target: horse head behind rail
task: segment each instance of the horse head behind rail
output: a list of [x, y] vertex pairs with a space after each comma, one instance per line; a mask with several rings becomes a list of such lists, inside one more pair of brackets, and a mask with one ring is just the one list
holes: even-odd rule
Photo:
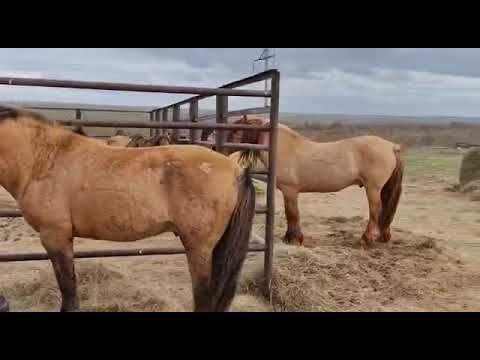
[[111, 146], [124, 147], [148, 147], [168, 145], [172, 143], [170, 135], [168, 133], [164, 134], [158, 134], [150, 138], [146, 138], [140, 134], [136, 134], [131, 137], [127, 135], [120, 135], [118, 133], [107, 140], [107, 144]]
[[[268, 145], [269, 141], [269, 134], [258, 130], [232, 130], [228, 132], [227, 138], [227, 142], [236, 143], [244, 143], [253, 144]], [[251, 150], [247, 149], [241, 151], [238, 159], [243, 163], [248, 164], [254, 164], [260, 160], [261, 152], [256, 150]], [[234, 121], [233, 124], [244, 125], [250, 125], [261, 126], [266, 124], [270, 121], [262, 118], [250, 117], [250, 118], [245, 115], [240, 119]], [[229, 151], [229, 155], [235, 152], [233, 149]]]

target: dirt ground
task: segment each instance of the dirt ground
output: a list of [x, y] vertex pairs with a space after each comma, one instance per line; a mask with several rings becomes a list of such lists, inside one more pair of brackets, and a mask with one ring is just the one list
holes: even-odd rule
[[[353, 187], [334, 194], [304, 194], [299, 198], [303, 230], [305, 235], [305, 247], [286, 246], [280, 242], [286, 227], [281, 194], [277, 192], [277, 203], [274, 283], [271, 298], [265, 298], [261, 292], [263, 255], [257, 253], [249, 254], [242, 276], [240, 287], [231, 311], [480, 311], [480, 202], [474, 201], [467, 195], [448, 190], [458, 181], [458, 174], [462, 153], [453, 150], [415, 149], [407, 153], [407, 168], [402, 199], [393, 225], [392, 240], [389, 244], [377, 244], [367, 252], [359, 247], [359, 239], [365, 227], [368, 214], [368, 206], [363, 189]], [[76, 260], [82, 311], [190, 311], [192, 305], [189, 273], [183, 255]], [[0, 291], [9, 299], [12, 311], [58, 311], [60, 298], [49, 261], [0, 263]], [[43, 251], [37, 236], [22, 219], [0, 219], [0, 253]], [[82, 239], [76, 239], [76, 250], [181, 245], [170, 233], [130, 244], [120, 244]], [[16, 202], [2, 190], [0, 194], [0, 208], [16, 208]], [[263, 217], [256, 218], [255, 232], [263, 235]]]

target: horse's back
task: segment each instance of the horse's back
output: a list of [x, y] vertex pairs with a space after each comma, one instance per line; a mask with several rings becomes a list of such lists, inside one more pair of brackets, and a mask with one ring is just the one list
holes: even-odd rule
[[87, 164], [79, 176], [70, 186], [72, 220], [77, 232], [76, 236], [119, 241], [127, 241], [136, 240], [170, 230], [192, 229], [191, 221], [201, 223], [200, 215], [210, 222], [204, 226], [213, 226], [213, 219], [229, 215], [235, 203], [238, 189], [236, 180], [240, 170], [228, 158], [203, 147], [186, 145], [172, 145], [168, 146], [143, 148], [122, 148], [103, 146], [94, 148], [97, 163], [76, 161], [75, 164]]

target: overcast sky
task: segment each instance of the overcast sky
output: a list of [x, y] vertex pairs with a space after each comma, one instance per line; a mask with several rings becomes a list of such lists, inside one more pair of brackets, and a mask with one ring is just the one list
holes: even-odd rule
[[[281, 112], [408, 115], [444, 115], [475, 116], [480, 115], [480, 49], [340, 49], [281, 49], [276, 49], [276, 64], [281, 73]], [[9, 49], [1, 48], [0, 53], [0, 76], [48, 78], [195, 86], [217, 86], [252, 74], [252, 60], [262, 52], [260, 48], [188, 49]], [[164, 105], [186, 95], [175, 95], [99, 92], [98, 91], [13, 87], [0, 85], [0, 100], [78, 102], [114, 105]], [[231, 108], [256, 106], [262, 103], [246, 97], [231, 99]], [[201, 107], [210, 107], [211, 103], [206, 103]]]

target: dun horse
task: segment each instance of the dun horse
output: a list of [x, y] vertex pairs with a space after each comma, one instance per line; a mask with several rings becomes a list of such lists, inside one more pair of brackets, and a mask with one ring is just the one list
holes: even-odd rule
[[[394, 217], [401, 194], [404, 163], [400, 156], [401, 146], [375, 136], [361, 136], [334, 142], [320, 143], [309, 140], [281, 123], [278, 127], [277, 187], [283, 194], [288, 228], [284, 238], [285, 242], [303, 244], [304, 237], [300, 225], [300, 215], [298, 207], [298, 193], [319, 192], [336, 192], [353, 185], [365, 188], [369, 206], [369, 221], [361, 240], [362, 247], [366, 247], [376, 241], [387, 242], [391, 239], [390, 226]], [[268, 145], [269, 134], [264, 132], [231, 131], [228, 141]], [[264, 166], [268, 166], [268, 153], [247, 151], [230, 155], [238, 161], [254, 155], [249, 160], [260, 159]], [[246, 116], [234, 123], [241, 124], [262, 124], [267, 121], [259, 118], [248, 118]]]
[[[16, 200], [26, 222], [36, 231], [51, 260], [62, 296], [61, 311], [75, 311], [79, 309], [74, 262], [73, 241], [74, 237], [123, 242], [138, 240], [166, 232], [172, 232], [179, 236], [185, 249], [191, 276], [195, 311], [227, 311], [234, 296], [239, 275], [246, 255], [255, 207], [255, 191], [248, 172], [243, 173], [239, 166], [227, 157], [200, 146], [180, 145], [133, 149], [112, 147], [53, 124], [38, 114], [0, 106], [0, 183]], [[0, 296], [0, 307], [7, 308], [6, 300]]]

